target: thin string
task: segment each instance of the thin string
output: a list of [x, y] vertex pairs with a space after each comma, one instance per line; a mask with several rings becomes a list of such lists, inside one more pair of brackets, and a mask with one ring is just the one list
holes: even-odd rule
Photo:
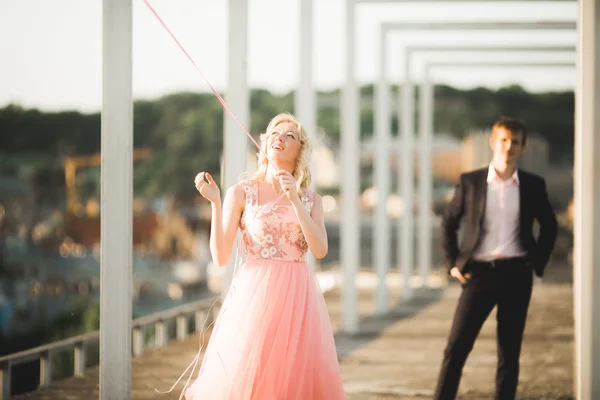
[[[168, 33], [192, 64], [199, 73], [204, 80], [208, 85], [212, 92], [222, 105], [226, 111], [235, 121], [252, 141], [256, 146], [262, 154], [260, 146], [245, 127], [238, 119], [230, 109], [225, 101], [214, 88], [197, 65], [193, 59], [181, 44], [163, 20], [151, 5], [148, 0], [143, 0], [148, 7]], [[266, 155], [263, 152], [263, 154], [266, 159]]]
[[[242, 258], [241, 243], [238, 239], [233, 278], [231, 282], [226, 289], [222, 291], [221, 295], [212, 303], [208, 310], [204, 321], [200, 330], [200, 344], [198, 352], [192, 361], [169, 390], [165, 392], [161, 392], [155, 388], [155, 391], [162, 394], [166, 394], [171, 393], [190, 368], [192, 369], [184, 387], [180, 395], [179, 400], [183, 399], [188, 388], [189, 383], [200, 360], [200, 356], [204, 345], [204, 328], [214, 306], [221, 300], [223, 296], [231, 291], [235, 292], [235, 279], [239, 273]], [[166, 24], [156, 11], [151, 5], [148, 0], [143, 0], [147, 6], [170, 36], [196, 69], [225, 110], [234, 120], [255, 145], [260, 153], [268, 160], [266, 155], [257, 142], [231, 110], [225, 101], [218, 93], [192, 58]], [[276, 203], [285, 196], [285, 192], [280, 194], [277, 198], [260, 207], [258, 205], [251, 219], [257, 218], [269, 209], [271, 205]], [[277, 172], [276, 166], [272, 163], [267, 164]], [[215, 318], [207, 328], [207, 330], [216, 323]], [[224, 313], [227, 309], [222, 309], [220, 314]], [[202, 365], [198, 373], [200, 374], [202, 370]]]
[[[190, 55], [153, 7], [148, 0], [143, 0], [144, 2], [160, 23], [198, 72], [209, 87], [212, 92], [226, 111], [234, 120], [255, 145], [264, 158], [268, 160], [267, 156], [257, 141], [252, 136], [248, 130], [239, 120], [231, 110], [223, 98], [219, 94]], [[278, 171], [275, 165], [269, 162], [268, 165], [274, 169], [274, 173]], [[282, 193], [274, 202], [283, 197], [284, 193]]]

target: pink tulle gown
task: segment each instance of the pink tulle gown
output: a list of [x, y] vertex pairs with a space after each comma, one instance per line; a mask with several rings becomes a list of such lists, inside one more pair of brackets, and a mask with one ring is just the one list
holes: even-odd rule
[[[256, 182], [244, 181], [246, 202], [240, 225], [247, 260], [238, 269], [215, 324], [197, 380], [185, 392], [186, 400], [338, 400], [344, 397], [341, 377], [332, 330], [325, 302], [314, 275], [303, 259], [308, 247], [291, 205], [273, 205], [264, 209], [258, 205], [258, 188]], [[302, 201], [309, 213], [314, 203], [314, 193], [305, 190]]]

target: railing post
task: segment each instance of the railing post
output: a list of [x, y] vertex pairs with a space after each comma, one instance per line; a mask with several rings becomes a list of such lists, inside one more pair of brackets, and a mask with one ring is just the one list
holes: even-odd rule
[[161, 320], [155, 323], [155, 344], [157, 348], [161, 348], [165, 346], [167, 342], [166, 337], [167, 331], [165, 321]]
[[186, 340], [186, 339], [188, 335], [188, 325], [187, 316], [185, 315], [181, 315], [176, 318], [176, 326], [177, 340], [182, 341]]
[[204, 311], [200, 310], [196, 310], [195, 313], [195, 332], [198, 333], [202, 332], [203, 326], [205, 322], [206, 317], [206, 313]]
[[141, 327], [137, 327], [133, 328], [133, 355], [134, 357], [138, 356], [142, 354], [144, 350], [144, 343], [143, 328]]
[[86, 354], [85, 343], [82, 342], [75, 345], [74, 350], [74, 377], [83, 377], [84, 375], [86, 359]]
[[[28, 362], [34, 357], [39, 360], [40, 373], [39, 386], [40, 390], [46, 389], [52, 386], [52, 360], [54, 352], [73, 349], [73, 377], [84, 377], [87, 361], [87, 345], [93, 341], [98, 340], [100, 332], [95, 332], [90, 334], [82, 335], [48, 345], [46, 345], [0, 358], [0, 400], [6, 400], [11, 398], [12, 366]], [[176, 336], [178, 341], [185, 341], [190, 336], [190, 317], [194, 312], [195, 326], [196, 332], [201, 332], [208, 328], [220, 311], [221, 304], [215, 304], [208, 308], [205, 301], [201, 301], [163, 312], [159, 312], [150, 316], [146, 316], [135, 322], [132, 328], [132, 345], [131, 352], [134, 357], [141, 355], [144, 351], [145, 343], [144, 334], [147, 326], [155, 324], [155, 347], [160, 348], [167, 346], [170, 338], [170, 323], [174, 318], [176, 325]]]
[[51, 376], [52, 372], [51, 369], [51, 355], [50, 350], [41, 354], [40, 361], [40, 388], [48, 388], [51, 383]]
[[210, 313], [209, 322], [209, 323], [216, 320], [221, 310], [221, 304], [217, 303], [218, 304], [215, 304]]
[[0, 365], [0, 400], [9, 400], [11, 396], [11, 365], [9, 361]]

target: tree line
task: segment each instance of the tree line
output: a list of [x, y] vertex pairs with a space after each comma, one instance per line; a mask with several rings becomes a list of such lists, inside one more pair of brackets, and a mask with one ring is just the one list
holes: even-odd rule
[[[193, 197], [195, 191], [189, 180], [200, 170], [209, 170], [218, 180], [223, 142], [223, 109], [211, 93], [174, 93], [154, 100], [139, 100], [134, 103], [134, 147], [154, 150], [151, 159], [136, 162], [134, 183], [136, 194], [150, 196], [167, 194], [182, 199]], [[495, 90], [483, 88], [465, 90], [439, 85], [435, 89], [435, 131], [461, 138], [471, 130], [489, 128], [499, 116], [506, 115], [522, 119], [532, 131], [539, 133], [549, 141], [552, 161], [571, 162], [573, 157], [574, 117], [574, 93], [570, 92], [531, 93], [516, 85]], [[12, 104], [0, 109], [0, 175], [13, 175], [25, 167], [32, 171], [30, 175], [34, 181], [59, 187], [64, 186], [63, 157], [70, 155], [83, 155], [100, 152], [101, 134], [100, 113], [84, 114], [76, 111], [46, 112], [35, 109], [26, 109]], [[250, 130], [257, 138], [273, 116], [282, 111], [294, 112], [293, 92], [277, 95], [261, 89], [252, 89], [250, 99]], [[317, 122], [322, 139], [337, 151], [340, 135], [340, 90], [317, 93], [318, 105]], [[372, 134], [374, 118], [372, 104], [374, 86], [366, 85], [361, 88], [360, 132], [363, 138]], [[90, 168], [88, 181], [80, 184], [79, 190], [84, 194], [97, 194], [99, 174]], [[392, 135], [397, 135], [398, 121], [395, 115], [391, 122]], [[414, 119], [418, 121], [418, 101]], [[398, 88], [393, 86], [392, 91], [397, 94]], [[241, 133], [240, 140], [246, 140]]]

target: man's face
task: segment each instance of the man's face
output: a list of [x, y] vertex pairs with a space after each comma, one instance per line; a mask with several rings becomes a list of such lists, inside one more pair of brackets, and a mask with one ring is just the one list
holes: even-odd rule
[[504, 128], [502, 127], [496, 129], [495, 133], [490, 140], [490, 145], [493, 152], [493, 156], [495, 161], [512, 165], [517, 162], [524, 149], [523, 137], [521, 133], [512, 133]]

